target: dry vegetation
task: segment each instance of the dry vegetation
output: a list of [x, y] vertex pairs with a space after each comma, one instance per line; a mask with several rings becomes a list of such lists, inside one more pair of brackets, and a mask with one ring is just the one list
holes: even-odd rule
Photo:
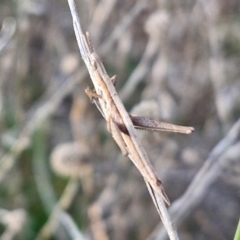
[[[0, 0], [0, 115], [1, 140], [0, 149], [0, 229], [1, 239], [80, 239], [167, 239], [141, 176], [128, 159], [124, 158], [106, 130], [105, 122], [84, 93], [84, 89], [92, 85], [80, 56], [73, 30], [71, 17], [67, 1], [61, 0], [28, 0], [14, 1]], [[138, 132], [145, 148], [164, 185], [172, 204], [169, 210], [176, 225], [181, 239], [209, 239], [224, 240], [233, 238], [240, 212], [240, 78], [240, 4], [238, 0], [200, 0], [150, 1], [144, 0], [118, 1], [114, 0], [96, 1], [77, 0], [79, 12], [85, 29], [89, 31], [95, 47], [108, 69], [109, 75], [118, 74], [117, 89], [128, 110], [135, 114], [163, 120], [177, 124], [194, 126], [196, 130], [191, 136], [164, 133]]]

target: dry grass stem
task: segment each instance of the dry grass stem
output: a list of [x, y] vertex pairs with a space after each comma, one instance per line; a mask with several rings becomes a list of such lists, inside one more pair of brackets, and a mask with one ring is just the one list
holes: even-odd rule
[[[111, 81], [115, 81], [108, 77], [104, 67], [93, 48], [88, 35], [85, 36], [82, 31], [79, 17], [76, 8], [74, 0], [70, 0], [68, 1], [72, 16], [74, 29], [81, 55], [87, 67], [95, 88], [96, 92], [91, 93], [88, 88], [86, 92], [92, 101], [94, 101], [100, 111], [106, 120], [108, 125], [108, 129], [124, 154], [128, 155], [145, 179], [148, 189], [157, 209], [158, 212], [169, 235], [170, 239], [178, 239], [178, 235], [168, 214], [164, 201], [170, 203], [161, 185], [161, 181], [156, 178], [153, 168], [147, 157], [134, 132], [132, 123], [125, 109], [117, 95]], [[112, 109], [115, 109], [115, 114], [118, 114], [118, 120], [122, 119], [122, 124], [124, 124], [128, 133], [121, 133], [118, 128], [111, 119]], [[124, 148], [126, 143], [127, 149]], [[112, 103], [112, 106], [108, 105]]]
[[80, 180], [72, 178], [74, 179], [70, 179], [58, 202], [55, 206], [47, 221], [39, 232], [37, 238], [38, 239], [46, 239], [44, 240], [51, 238], [54, 234], [59, 226], [59, 223], [62, 221], [64, 222], [64, 220], [65, 219], [61, 220], [63, 212], [68, 209], [71, 205], [73, 200], [76, 195], [79, 188], [79, 181]]

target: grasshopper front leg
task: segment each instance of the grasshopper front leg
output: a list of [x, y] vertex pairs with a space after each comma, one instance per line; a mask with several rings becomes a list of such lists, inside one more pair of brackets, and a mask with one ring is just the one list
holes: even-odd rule
[[92, 103], [94, 103], [94, 99], [100, 98], [102, 97], [93, 90], [89, 89], [89, 88], [88, 86], [85, 90], [85, 92], [89, 98]]
[[102, 97], [101, 96], [95, 92], [95, 91], [88, 88], [87, 89], [86, 87], [85, 92], [89, 98], [91, 103], [94, 103], [104, 118], [105, 118], [105, 115], [99, 102], [98, 99]]
[[123, 139], [121, 134], [122, 134], [120, 129], [119, 129], [118, 125], [113, 119], [111, 116], [111, 115], [105, 117], [105, 116], [99, 103], [98, 98], [101, 98], [101, 96], [94, 91], [88, 88], [84, 90], [86, 91], [85, 92], [89, 98], [92, 103], [96, 103], [95, 104], [106, 120], [107, 124], [107, 130], [111, 133], [113, 138], [116, 142], [120, 149], [124, 157], [128, 155], [128, 151], [126, 147], [126, 145]]

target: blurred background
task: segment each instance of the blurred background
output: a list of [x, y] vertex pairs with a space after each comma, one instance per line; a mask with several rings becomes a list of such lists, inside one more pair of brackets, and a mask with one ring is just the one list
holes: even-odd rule
[[[0, 0], [0, 157], [0, 240], [19, 239], [93, 239], [99, 240], [116, 239], [167, 239], [142, 177], [129, 160], [122, 155], [106, 129], [106, 124], [94, 105], [90, 103], [84, 92], [86, 86], [93, 87], [78, 50], [67, 0]], [[165, 188], [172, 203], [169, 211], [177, 227], [181, 239], [190, 240], [216, 239], [220, 240], [233, 239], [240, 214], [240, 31], [240, 2], [236, 0], [176, 0], [172, 1], [162, 0], [120, 0], [76, 0], [84, 31], [89, 31], [96, 51], [101, 57], [110, 76], [118, 75], [117, 90], [128, 111], [135, 115], [148, 117], [181, 125], [193, 126], [196, 130], [191, 136], [140, 131], [138, 135]]]

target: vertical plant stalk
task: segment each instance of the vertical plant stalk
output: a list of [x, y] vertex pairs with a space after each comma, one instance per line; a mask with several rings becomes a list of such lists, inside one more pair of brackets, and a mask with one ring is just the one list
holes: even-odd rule
[[179, 239], [166, 207], [164, 201], [169, 204], [169, 201], [163, 188], [161, 182], [158, 178], [145, 152], [134, 131], [134, 127], [129, 115], [126, 111], [114, 87], [115, 78], [109, 78], [101, 61], [94, 49], [92, 45], [88, 34], [84, 35], [81, 28], [80, 19], [77, 12], [74, 0], [68, 0], [69, 5], [73, 20], [73, 24], [76, 37], [79, 47], [81, 55], [87, 67], [95, 88], [95, 92], [87, 89], [86, 92], [90, 98], [96, 105], [106, 120], [108, 129], [124, 155], [128, 156], [139, 170], [145, 181], [156, 208], [161, 218], [171, 240], [175, 240]]

